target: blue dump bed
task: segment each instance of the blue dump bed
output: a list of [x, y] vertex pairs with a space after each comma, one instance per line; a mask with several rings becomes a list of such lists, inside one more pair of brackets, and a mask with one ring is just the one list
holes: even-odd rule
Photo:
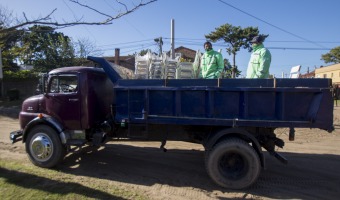
[[301, 127], [318, 128], [330, 131], [333, 131], [333, 102], [331, 90], [331, 79], [219, 79], [209, 80], [197, 79], [175, 80], [121, 80], [117, 81], [114, 88], [116, 119], [119, 122], [124, 120], [130, 123], [193, 125], [198, 125], [242, 127]]
[[333, 111], [332, 84], [331, 79], [209, 79], [194, 79], [136, 80], [123, 80], [113, 68], [102, 58], [89, 57], [89, 59], [98, 63], [101, 65], [114, 85], [114, 98], [115, 118], [116, 122], [120, 122], [125, 121], [131, 124], [165, 124], [188, 125], [199, 125], [241, 127], [292, 127], [290, 128], [298, 127], [319, 128], [329, 131], [333, 131]]

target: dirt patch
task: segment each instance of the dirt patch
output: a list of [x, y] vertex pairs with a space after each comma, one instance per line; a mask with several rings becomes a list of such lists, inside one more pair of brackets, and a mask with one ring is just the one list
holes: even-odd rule
[[[129, 189], [139, 191], [151, 199], [194, 199], [198, 200], [209, 199], [226, 199], [233, 198], [256, 199], [338, 199], [340, 195], [339, 187], [340, 183], [340, 110], [337, 106], [334, 111], [334, 124], [336, 129], [331, 133], [316, 129], [296, 129], [296, 141], [288, 141], [288, 129], [277, 129], [277, 135], [286, 142], [284, 149], [277, 149], [289, 162], [286, 166], [266, 153], [266, 168], [262, 172], [257, 182], [250, 188], [243, 190], [229, 190], [215, 185], [208, 176], [204, 167], [204, 151], [201, 145], [182, 142], [168, 142], [166, 146], [169, 151], [165, 153], [159, 149], [160, 143], [156, 142], [136, 142], [121, 140], [111, 141], [99, 149], [87, 147], [78, 152], [67, 155], [63, 162], [55, 170], [75, 175], [81, 179], [82, 184], [86, 185], [86, 182], [94, 178], [98, 181], [108, 182], [112, 185], [122, 186]], [[14, 159], [29, 162], [25, 153], [24, 146], [21, 142], [11, 145], [9, 139], [9, 132], [19, 129], [18, 120], [5, 116], [0, 116], [0, 159]]]

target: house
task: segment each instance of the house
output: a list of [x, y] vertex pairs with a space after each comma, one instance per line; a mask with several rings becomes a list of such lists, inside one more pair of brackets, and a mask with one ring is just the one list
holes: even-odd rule
[[339, 63], [337, 64], [336, 64], [324, 67], [321, 67], [315, 70], [315, 77], [318, 78], [331, 78], [334, 85], [340, 85], [340, 63]]
[[194, 60], [196, 55], [196, 51], [182, 46], [181, 46], [177, 48], [175, 48], [175, 53], [180, 53], [182, 58], [189, 62], [194, 62]]
[[299, 78], [314, 78], [315, 76], [315, 70], [310, 72], [309, 72], [305, 74], [300, 74]]

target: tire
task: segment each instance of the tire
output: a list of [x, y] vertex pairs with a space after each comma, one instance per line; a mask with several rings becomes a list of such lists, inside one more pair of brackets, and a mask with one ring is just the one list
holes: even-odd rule
[[48, 126], [44, 125], [39, 125], [31, 130], [28, 134], [25, 146], [28, 156], [31, 162], [35, 165], [44, 168], [51, 168], [55, 166], [64, 158], [66, 151], [65, 147], [62, 144], [56, 131]]
[[260, 173], [261, 169], [260, 160], [258, 155], [254, 149], [246, 142], [240, 139], [236, 138], [229, 138], [231, 139], [224, 140], [216, 144], [211, 151], [207, 152], [205, 160], [206, 169], [209, 175], [214, 182], [223, 187], [230, 189], [242, 189], [247, 187], [253, 184], [257, 179]]

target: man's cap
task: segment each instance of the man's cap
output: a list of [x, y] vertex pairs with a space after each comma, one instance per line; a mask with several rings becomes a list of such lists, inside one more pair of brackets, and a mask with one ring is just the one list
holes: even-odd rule
[[208, 44], [208, 45], [212, 46], [211, 42], [208, 41], [204, 43], [204, 46]]
[[250, 42], [251, 43], [261, 43], [265, 40], [264, 39], [262, 36], [258, 35], [259, 36], [255, 36]]

